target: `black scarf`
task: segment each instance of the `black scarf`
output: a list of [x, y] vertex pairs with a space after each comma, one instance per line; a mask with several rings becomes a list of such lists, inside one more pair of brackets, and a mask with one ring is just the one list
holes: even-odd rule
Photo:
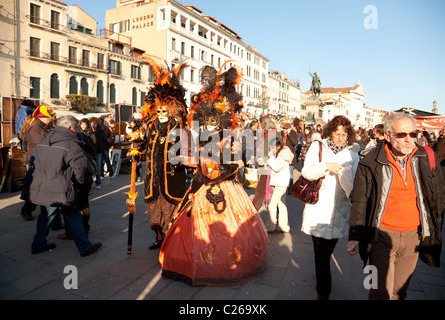
[[338, 146], [332, 141], [331, 137], [326, 138], [327, 146], [336, 154], [340, 152], [346, 148], [348, 147], [348, 141], [346, 141], [343, 145], [339, 146]]

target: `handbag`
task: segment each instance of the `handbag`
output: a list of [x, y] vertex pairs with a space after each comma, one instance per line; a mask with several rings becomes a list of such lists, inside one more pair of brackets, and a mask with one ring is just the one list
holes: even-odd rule
[[[311, 204], [316, 204], [319, 199], [319, 191], [321, 187], [324, 177], [317, 180], [310, 181], [306, 179], [301, 175], [296, 182], [291, 186], [290, 193], [298, 199], [304, 202]], [[320, 145], [319, 150], [319, 160], [321, 163], [322, 157], [322, 145], [319, 140]]]
[[244, 168], [244, 187], [251, 188], [256, 188], [258, 183], [259, 178], [258, 169], [254, 168]]

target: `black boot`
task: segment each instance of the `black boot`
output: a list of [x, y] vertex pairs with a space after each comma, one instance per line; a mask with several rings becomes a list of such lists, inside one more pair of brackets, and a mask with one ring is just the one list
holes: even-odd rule
[[160, 248], [163, 242], [164, 238], [161, 232], [159, 231], [157, 231], [155, 240], [152, 245], [149, 246], [149, 249], [155, 249]]

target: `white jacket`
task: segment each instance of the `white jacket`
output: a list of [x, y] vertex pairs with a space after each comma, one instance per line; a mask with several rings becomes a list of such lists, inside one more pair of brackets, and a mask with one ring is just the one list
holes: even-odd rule
[[275, 157], [271, 157], [267, 160], [267, 164], [271, 169], [270, 185], [275, 186], [281, 186], [286, 187], [289, 185], [290, 177], [290, 172], [289, 167], [292, 160], [294, 156], [291, 150], [285, 145], [282, 150]]
[[[303, 221], [301, 231], [307, 234], [326, 239], [338, 239], [348, 237], [351, 203], [349, 197], [353, 184], [359, 161], [359, 145], [356, 143], [336, 154], [330, 150], [326, 143], [326, 140], [322, 140], [322, 161], [319, 163], [319, 139], [313, 141], [307, 153], [302, 171], [302, 176], [309, 180], [315, 180], [325, 176], [319, 195], [319, 201], [313, 205], [306, 203], [303, 214]], [[326, 170], [326, 162], [343, 164], [346, 167], [337, 175]]]

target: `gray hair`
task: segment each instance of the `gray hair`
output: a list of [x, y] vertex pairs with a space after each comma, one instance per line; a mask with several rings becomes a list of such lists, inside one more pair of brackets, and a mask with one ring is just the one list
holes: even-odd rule
[[391, 131], [391, 126], [392, 128], [393, 123], [401, 119], [409, 119], [412, 121], [416, 128], [417, 128], [417, 124], [416, 124], [415, 120], [410, 114], [402, 112], [394, 112], [384, 119], [384, 132], [387, 133]]
[[267, 115], [260, 117], [259, 122], [261, 123], [262, 129], [265, 131], [263, 132], [267, 132], [267, 130], [276, 129], [277, 126], [276, 125], [274, 121]]
[[63, 127], [66, 128], [74, 128], [80, 122], [75, 117], [70, 115], [66, 115], [66, 116], [59, 117], [57, 120], [57, 126]]

